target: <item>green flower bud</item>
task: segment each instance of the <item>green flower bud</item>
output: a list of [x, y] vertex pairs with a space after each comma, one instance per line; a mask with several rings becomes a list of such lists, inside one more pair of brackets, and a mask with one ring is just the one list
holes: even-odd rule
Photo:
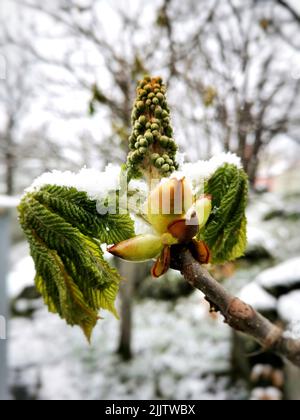
[[153, 136], [151, 132], [150, 131], [145, 133], [145, 138], [146, 138], [148, 142], [152, 143], [153, 141]]
[[144, 90], [147, 92], [151, 92], [152, 88], [151, 84], [148, 84], [144, 86]]
[[171, 172], [174, 172], [176, 170], [175, 166], [171, 166], [170, 169]]
[[133, 153], [131, 157], [131, 159], [133, 163], [137, 163], [140, 159], [140, 156], [138, 151], [137, 151], [133, 152]]
[[151, 129], [151, 123], [149, 122], [147, 122], [146, 127], [146, 129], [149, 129], [147, 130]]
[[146, 100], [146, 104], [149, 108], [151, 106], [152, 102], [152, 100], [148, 99]]
[[144, 111], [144, 102], [142, 101], [138, 101], [136, 105], [138, 110], [142, 111], [143, 109]]
[[143, 97], [143, 96], [147, 95], [147, 93], [144, 89], [140, 89], [138, 93], [139, 95], [139, 96]]
[[139, 141], [140, 146], [144, 147], [148, 147], [148, 141], [144, 138]]
[[169, 114], [165, 109], [162, 113], [162, 118], [166, 118], [169, 117]]
[[173, 133], [173, 129], [169, 126], [167, 126], [165, 131], [167, 136], [172, 137]]
[[160, 157], [159, 154], [155, 153], [154, 152], [151, 156], [151, 160], [154, 164], [156, 160]]
[[177, 151], [177, 146], [174, 140], [175, 139], [170, 139], [169, 142], [169, 148], [173, 151]]
[[139, 147], [138, 151], [139, 149], [139, 154], [143, 156], [147, 153], [147, 148], [143, 147]]
[[159, 105], [157, 108], [156, 106], [155, 112], [155, 116], [160, 117], [162, 113], [162, 109]]
[[164, 164], [164, 162], [165, 162], [163, 158], [161, 158], [161, 157], [157, 159], [155, 163], [155, 165], [157, 168], [161, 168]]
[[154, 97], [152, 101], [152, 102], [154, 105], [158, 105], [159, 103], [159, 102], [158, 98]]
[[151, 125], [151, 130], [154, 131], [159, 130], [159, 125], [155, 123]]
[[147, 120], [145, 116], [143, 115], [141, 116], [140, 116], [138, 121], [139, 121], [140, 124], [145, 125], [147, 122]]
[[167, 154], [165, 154], [161, 157], [165, 160], [168, 160], [169, 159], [169, 155]]
[[165, 136], [162, 136], [160, 139], [160, 143], [162, 146], [163, 147], [167, 147], [169, 143], [169, 138]]
[[156, 97], [160, 100], [158, 101], [163, 101], [164, 99], [164, 95], [160, 92], [159, 91], [156, 95]]
[[173, 161], [172, 159], [168, 158], [167, 160], [166, 158], [166, 163], [169, 164], [170, 168], [172, 166], [174, 162]]
[[135, 129], [139, 131], [142, 129], [142, 125], [137, 121], [135, 124]]
[[161, 168], [162, 171], [165, 172], [169, 172], [170, 168], [171, 167], [167, 164], [164, 164]]
[[157, 139], [160, 137], [160, 134], [158, 130], [156, 130], [152, 132], [153, 137]]
[[156, 95], [152, 92], [148, 94], [148, 99], [151, 99], [152, 100], [155, 96]]
[[135, 147], [137, 150], [140, 146], [140, 143], [138, 142], [135, 143]]

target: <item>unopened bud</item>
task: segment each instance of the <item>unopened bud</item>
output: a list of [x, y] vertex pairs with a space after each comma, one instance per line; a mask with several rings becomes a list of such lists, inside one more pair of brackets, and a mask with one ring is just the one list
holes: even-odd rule
[[202, 229], [206, 224], [210, 216], [212, 209], [212, 197], [209, 195], [205, 195], [196, 201], [195, 207], [195, 211], [196, 209], [199, 225], [199, 229]]
[[166, 181], [156, 187], [150, 195], [146, 203], [145, 210], [149, 221], [155, 230], [160, 233], [164, 233], [168, 231], [168, 226], [173, 222], [184, 217], [187, 212], [193, 205], [193, 193], [190, 185], [185, 178], [179, 180], [174, 178]]
[[157, 257], [162, 251], [164, 246], [161, 237], [155, 235], [148, 234], [144, 235], [140, 235], [122, 242], [118, 244], [108, 248], [108, 252], [115, 256], [128, 261], [137, 262], [141, 262], [153, 259]]

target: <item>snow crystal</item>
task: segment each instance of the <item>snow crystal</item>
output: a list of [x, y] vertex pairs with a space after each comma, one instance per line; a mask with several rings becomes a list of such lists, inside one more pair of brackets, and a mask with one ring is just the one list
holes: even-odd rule
[[109, 191], [115, 191], [119, 189], [120, 185], [121, 168], [117, 165], [109, 164], [103, 173], [95, 169], [91, 169], [83, 168], [77, 173], [69, 171], [63, 172], [55, 170], [51, 172], [45, 173], [36, 179], [30, 187], [24, 192], [33, 192], [41, 188], [46, 185], [53, 185], [65, 187], [73, 187], [82, 192], [86, 192], [89, 198], [93, 200], [100, 200], [104, 198]]
[[239, 296], [241, 299], [256, 309], [261, 311], [265, 311], [276, 310], [276, 299], [264, 290], [257, 284], [254, 281], [243, 288]]
[[242, 167], [241, 159], [236, 155], [232, 153], [221, 153], [206, 161], [201, 160], [197, 162], [193, 163], [189, 163], [183, 164], [181, 174], [184, 174], [192, 183], [194, 187], [201, 184], [204, 180], [209, 178], [221, 167], [226, 164], [233, 164], [239, 168], [243, 168]]
[[[298, 290], [290, 293], [281, 297], [278, 302], [278, 311], [281, 318], [293, 326], [293, 329], [298, 328], [298, 332], [300, 329], [300, 291]], [[299, 339], [299, 333], [298, 336]]]
[[284, 262], [272, 268], [266, 270], [261, 273], [256, 279], [257, 283], [263, 287], [267, 289], [274, 288], [274, 287], [283, 285], [286, 286], [291, 286], [295, 283], [300, 282], [300, 276], [299, 272], [300, 262], [300, 257], [295, 257]]

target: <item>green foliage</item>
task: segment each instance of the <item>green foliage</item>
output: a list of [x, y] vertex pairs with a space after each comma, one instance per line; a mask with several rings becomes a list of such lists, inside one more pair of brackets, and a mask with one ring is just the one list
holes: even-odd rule
[[234, 165], [226, 164], [217, 170], [213, 176], [209, 179], [205, 188], [205, 193], [212, 196], [213, 211], [205, 227], [200, 236], [208, 245], [212, 252], [212, 263], [222, 263], [233, 260], [243, 255], [245, 251], [247, 239], [246, 232], [246, 227], [247, 223], [245, 213], [247, 203], [248, 191], [248, 180], [247, 176], [243, 170], [239, 169]]
[[128, 215], [98, 214], [95, 201], [88, 199], [86, 194], [75, 189], [48, 185], [38, 191], [25, 195], [19, 207], [19, 214], [20, 222], [29, 242], [32, 256], [36, 267], [36, 285], [50, 311], [59, 314], [70, 325], [79, 325], [83, 330], [88, 340], [98, 319], [98, 313], [100, 309], [106, 309], [117, 315], [114, 305], [120, 280], [119, 273], [105, 261], [100, 245], [104, 243], [116, 243], [134, 236], [133, 223]]

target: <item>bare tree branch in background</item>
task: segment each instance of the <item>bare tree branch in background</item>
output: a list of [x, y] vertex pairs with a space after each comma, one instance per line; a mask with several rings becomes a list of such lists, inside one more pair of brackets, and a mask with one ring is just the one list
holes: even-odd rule
[[292, 8], [290, 4], [283, 0], [277, 0], [277, 3], [285, 9], [290, 13], [294, 20], [300, 24], [300, 15]]
[[[286, 63], [279, 46], [280, 39], [274, 34], [267, 33], [263, 24], [266, 10], [254, 1], [242, 2], [227, 0], [216, 5], [211, 21], [207, 22], [206, 26], [193, 50], [190, 50], [190, 59], [198, 70], [191, 78], [188, 71], [183, 71], [182, 76], [188, 88], [188, 93], [199, 110], [198, 125], [200, 139], [209, 136], [212, 142], [217, 139], [224, 150], [238, 153], [242, 159], [245, 169], [248, 172], [252, 185], [255, 181], [261, 152], [277, 136], [281, 134], [289, 135], [291, 127], [295, 126], [297, 119], [296, 111], [299, 99], [300, 77], [293, 77], [292, 70]], [[197, 118], [192, 117], [193, 125], [197, 125]], [[196, 37], [193, 33], [187, 45]]]
[[11, 63], [8, 56], [6, 56], [7, 71], [5, 80], [1, 81], [0, 88], [1, 109], [3, 118], [2, 127], [0, 130], [0, 159], [4, 173], [5, 194], [10, 195], [15, 193], [15, 171], [17, 164], [18, 155], [17, 132], [18, 126], [21, 122], [25, 109], [26, 104], [28, 97], [28, 86], [25, 79], [26, 69], [28, 68], [28, 64], [25, 59], [18, 60], [17, 71], [11, 72]]

